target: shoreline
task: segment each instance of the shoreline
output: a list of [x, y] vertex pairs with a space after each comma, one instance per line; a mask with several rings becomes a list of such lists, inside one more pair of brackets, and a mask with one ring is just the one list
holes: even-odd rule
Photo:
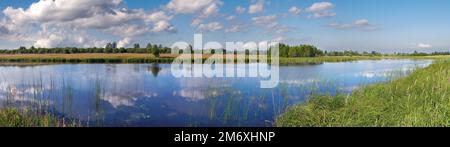
[[[128, 64], [151, 63], [172, 63], [178, 55], [164, 54], [157, 58], [152, 55], [148, 54], [136, 54], [132, 53], [114, 54], [92, 53], [85, 54], [0, 54], [0, 66], [6, 65], [17, 64], [27, 65], [34, 64], [63, 64], [86, 63], [88, 64], [93, 63], [121, 63]], [[333, 56], [311, 57], [288, 58], [282, 57], [279, 58], [279, 64], [282, 65], [309, 64], [328, 62], [343, 62], [365, 60], [372, 60], [395, 59], [410, 59], [414, 60], [429, 59], [443, 59], [450, 58], [450, 56], [441, 55], [439, 56]], [[211, 55], [203, 55], [203, 61], [204, 61]], [[250, 63], [250, 59], [246, 59], [245, 63]], [[252, 62], [255, 62], [255, 59], [252, 59]]]

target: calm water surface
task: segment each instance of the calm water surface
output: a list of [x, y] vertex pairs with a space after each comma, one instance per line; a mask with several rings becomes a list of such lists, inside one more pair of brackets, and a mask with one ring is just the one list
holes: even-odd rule
[[13, 107], [41, 109], [47, 109], [62, 117], [79, 119], [88, 126], [147, 126], [151, 127], [218, 126], [271, 126], [274, 119], [290, 105], [304, 102], [312, 94], [324, 94], [349, 93], [359, 87], [376, 82], [385, 82], [400, 76], [404, 76], [416, 69], [430, 65], [433, 61], [427, 60], [380, 60], [376, 61], [362, 61], [338, 63], [328, 63], [309, 65], [280, 66], [280, 84], [277, 88], [269, 89], [263, 89], [259, 88], [261, 78], [176, 78], [172, 76], [169, 64], [83, 64], [48, 65], [34, 66], [0, 66], [0, 101], [1, 107]]

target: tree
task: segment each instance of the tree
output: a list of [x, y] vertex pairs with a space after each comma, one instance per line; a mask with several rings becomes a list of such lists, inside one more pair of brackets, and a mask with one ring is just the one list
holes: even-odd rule
[[135, 43], [134, 45], [134, 49], [139, 49], [140, 48], [140, 44], [139, 43]]
[[151, 43], [148, 43], [146, 47], [148, 49], [152, 49], [153, 47]]
[[295, 48], [289, 48], [288, 51], [288, 56], [291, 57], [299, 57], [298, 52], [297, 54], [297, 49]]
[[107, 49], [112, 49], [113, 47], [112, 43], [107, 43], [105, 47]]
[[160, 57], [160, 49], [159, 48], [155, 48], [153, 52], [153, 55], [156, 57]]
[[115, 42], [113, 42], [111, 47], [114, 49], [118, 48], [117, 47], [117, 43]]
[[21, 53], [26, 53], [26, 47], [22, 46], [20, 46], [18, 50], [18, 53], [23, 54]]

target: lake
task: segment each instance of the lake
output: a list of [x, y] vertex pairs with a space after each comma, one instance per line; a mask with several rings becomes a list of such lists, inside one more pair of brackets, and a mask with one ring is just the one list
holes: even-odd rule
[[9, 107], [25, 108], [33, 110], [44, 109], [61, 117], [77, 119], [86, 126], [118, 126], [122, 127], [131, 126], [158, 127], [218, 127], [271, 126], [278, 115], [294, 104], [304, 103], [311, 94], [349, 94], [354, 90], [369, 84], [384, 82], [407, 75], [417, 68], [422, 68], [431, 64], [432, 60], [370, 60], [362, 61], [284, 66], [280, 66], [280, 83], [277, 88], [267, 89], [260, 89], [260, 78], [175, 78], [171, 72], [171, 66], [167, 64], [74, 64], [23, 66], [0, 66], [0, 107]]

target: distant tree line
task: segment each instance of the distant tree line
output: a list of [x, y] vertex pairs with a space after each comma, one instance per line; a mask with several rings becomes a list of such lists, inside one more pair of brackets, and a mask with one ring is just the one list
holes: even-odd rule
[[398, 53], [395, 55], [406, 56], [430, 56], [430, 55], [434, 56], [441, 55], [450, 55], [450, 52], [438, 52], [426, 53], [414, 51], [414, 53], [407, 54], [403, 53]]
[[279, 53], [280, 57], [289, 57], [293, 58], [298, 57], [314, 57], [323, 56], [324, 54], [325, 53], [314, 46], [310, 45], [305, 45], [291, 46], [284, 44], [280, 44], [279, 47]]
[[323, 51], [312, 45], [303, 45], [291, 46], [284, 44], [280, 44], [279, 49], [279, 50], [280, 57], [287, 57], [291, 58], [300, 57], [310, 57], [331, 56], [378, 56], [383, 55], [380, 53], [375, 51], [369, 52], [362, 52], [362, 53], [355, 51], [349, 51], [351, 50], [345, 51]]
[[78, 48], [74, 47], [56, 48], [36, 48], [33, 46], [29, 48], [23, 47], [18, 48], [20, 49], [8, 50], [0, 50], [0, 54], [66, 54], [89, 53], [112, 53], [110, 54], [117, 53], [146, 53], [158, 55], [162, 53], [170, 53], [171, 49], [167, 47], [163, 47], [162, 45], [153, 44], [149, 43], [145, 48], [141, 48], [139, 44], [134, 44], [134, 48], [118, 48], [116, 43], [114, 41], [113, 43], [109, 43], [103, 48], [91, 47], [93, 48]]
[[300, 57], [310, 57], [331, 56], [378, 56], [389, 55], [410, 56], [424, 56], [445, 55], [450, 55], [450, 52], [435, 52], [429, 53], [419, 52], [415, 51], [414, 53], [405, 53], [383, 54], [376, 51], [366, 52], [368, 51], [360, 52], [350, 50], [338, 51], [323, 51], [314, 46], [310, 45], [303, 45], [291, 46], [284, 44], [280, 44], [279, 49], [280, 58], [281, 57], [287, 57], [291, 58]]
[[[119, 53], [145, 53], [152, 54], [158, 57], [161, 54], [166, 54], [171, 53], [172, 49], [168, 47], [164, 47], [160, 44], [153, 44], [149, 43], [142, 49], [139, 43], [133, 44], [133, 48], [118, 48], [116, 41], [111, 43], [107, 43], [104, 48], [99, 48], [95, 47], [91, 48], [78, 48], [74, 47], [56, 48], [36, 48], [33, 46], [29, 48], [23, 47], [18, 48], [20, 49], [8, 50], [0, 50], [0, 54], [66, 54], [89, 53], [106, 53], [110, 54]], [[379, 52], [374, 51], [370, 52], [360, 52], [348, 50], [342, 51], [323, 51], [312, 45], [301, 45], [291, 46], [284, 44], [279, 44], [279, 53], [280, 57], [287, 57], [291, 58], [302, 57], [309, 57], [332, 56], [382, 56], [383, 54]], [[210, 53], [214, 54], [215, 52], [222, 51], [225, 53], [233, 53], [233, 51], [228, 51], [224, 49], [213, 49], [201, 51], [196, 50], [195, 51], [191, 45], [185, 49], [179, 49], [175, 48], [174, 50], [178, 50], [179, 54], [187, 51], [193, 53]], [[415, 51], [414, 53], [404, 53], [384, 54], [387, 55], [412, 56], [446, 55], [450, 55], [450, 52], [443, 52], [423, 53]], [[250, 50], [245, 50], [245, 54], [250, 54]], [[238, 53], [237, 51], [234, 51], [234, 55]], [[267, 50], [270, 54], [271, 49]], [[260, 52], [255, 53], [259, 54]]]
[[325, 51], [324, 55], [325, 54], [327, 56], [381, 56], [384, 54], [375, 51], [369, 52], [366, 51], [362, 52], [353, 51], [349, 50], [344, 50], [346, 51]]

